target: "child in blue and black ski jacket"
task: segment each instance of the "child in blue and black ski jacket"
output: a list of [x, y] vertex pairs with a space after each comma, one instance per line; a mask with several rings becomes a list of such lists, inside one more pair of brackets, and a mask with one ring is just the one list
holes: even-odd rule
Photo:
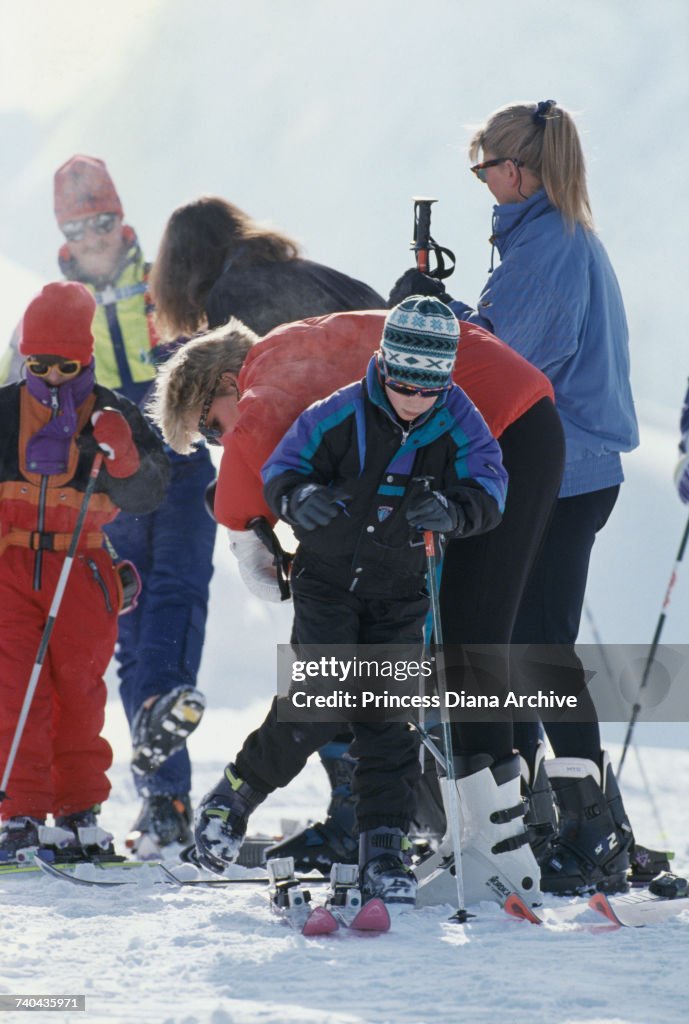
[[[275, 513], [291, 525], [300, 543], [290, 575], [294, 606], [294, 638], [300, 646], [342, 644], [405, 644], [421, 646], [429, 602], [426, 586], [426, 559], [422, 534], [427, 529], [454, 539], [488, 531], [500, 523], [508, 483], [499, 448], [476, 407], [451, 378], [459, 336], [459, 324], [449, 308], [437, 299], [416, 297], [407, 299], [388, 313], [379, 352], [372, 358], [365, 378], [312, 405], [301, 414], [263, 467], [266, 500]], [[359, 834], [384, 826], [406, 831], [413, 809], [413, 794], [418, 768], [415, 736], [398, 723], [375, 729], [353, 722], [360, 767], [354, 777]], [[260, 744], [262, 763], [244, 748], [236, 767], [256, 780], [275, 757], [283, 763], [279, 775], [292, 774], [292, 758], [283, 744]], [[301, 746], [324, 741], [323, 726], [311, 730]]]
[[[437, 299], [414, 296], [392, 309], [385, 321], [380, 351], [371, 359], [365, 379], [336, 392], [302, 412], [263, 467], [266, 500], [275, 513], [293, 526], [300, 543], [290, 575], [294, 607], [294, 638], [302, 658], [331, 645], [401, 645], [419, 659], [429, 602], [425, 581], [426, 562], [422, 532], [431, 531], [455, 538], [485, 532], [500, 523], [507, 485], [500, 449], [473, 403], [452, 380], [460, 327], [450, 309]], [[352, 712], [353, 754], [358, 760], [352, 785], [356, 806], [363, 899], [379, 896], [398, 904], [414, 903], [415, 881], [404, 864], [405, 836], [414, 812], [414, 795], [419, 773], [417, 736], [400, 720], [366, 720]], [[221, 781], [201, 802], [194, 835], [202, 864], [218, 871], [235, 858], [251, 810], [276, 788], [287, 785], [305, 765], [307, 758], [342, 730], [342, 717], [294, 723], [282, 719], [277, 698], [262, 724], [246, 740]]]

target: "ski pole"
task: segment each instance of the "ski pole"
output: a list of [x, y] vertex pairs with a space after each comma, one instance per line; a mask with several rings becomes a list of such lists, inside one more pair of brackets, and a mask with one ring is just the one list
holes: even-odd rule
[[438, 567], [436, 549], [436, 539], [433, 531], [426, 530], [424, 536], [429, 591], [436, 652], [436, 676], [439, 700], [448, 789], [448, 821], [454, 858], [458, 911], [450, 920], [460, 923], [466, 923], [468, 916], [465, 906], [463, 877], [461, 859], [461, 834], [458, 795], [456, 781], [451, 724], [447, 704], [446, 670], [444, 658], [437, 572]]
[[0, 803], [8, 797], [6, 790], [31, 705], [38, 683], [49, 641], [67, 583], [90, 500], [95, 488], [96, 480], [102, 464], [104, 456], [103, 451], [97, 451], [92, 465], [72, 537], [58, 580], [31, 674], [15, 731], [0, 787]]
[[[416, 266], [420, 272], [440, 280], [447, 278], [453, 273], [456, 261], [454, 254], [448, 249], [438, 245], [432, 237], [430, 232], [431, 206], [437, 199], [414, 197], [414, 226], [413, 239], [411, 246], [416, 255]], [[430, 271], [430, 255], [432, 251], [435, 256], [437, 266]], [[446, 268], [444, 259], [446, 255], [451, 261], [451, 265]]]
[[[639, 771], [661, 839], [665, 843], [669, 842], [668, 836], [664, 826], [658, 805], [654, 795], [636, 742], [632, 739], [631, 744], [634, 751]], [[584, 606], [584, 611], [595, 641], [599, 649], [604, 667], [611, 685], [615, 684], [615, 675], [600, 632], [598, 628], [589, 603], [585, 599]]]
[[654, 635], [646, 660], [636, 701], [633, 707], [625, 738], [622, 752], [617, 771], [618, 782], [621, 772], [632, 737], [635, 725], [642, 707], [640, 702], [641, 694], [647, 684], [666, 617], [666, 613], [670, 602], [671, 596], [689, 537], [689, 519], [688, 519], [683, 533], [679, 548], [666, 590], [660, 614]]

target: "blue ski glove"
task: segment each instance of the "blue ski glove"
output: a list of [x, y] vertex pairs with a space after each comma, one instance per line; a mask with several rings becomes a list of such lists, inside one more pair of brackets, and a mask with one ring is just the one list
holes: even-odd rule
[[344, 503], [351, 497], [340, 488], [309, 483], [298, 487], [282, 499], [283, 519], [307, 531], [327, 525], [344, 509]]
[[453, 301], [452, 297], [446, 290], [442, 281], [423, 273], [416, 268], [409, 268], [396, 282], [390, 292], [388, 299], [388, 307], [391, 308], [410, 296], [415, 295], [429, 296], [437, 298], [441, 301], [447, 303]]
[[440, 533], [461, 532], [464, 526], [465, 518], [460, 506], [453, 502], [449, 502], [445, 495], [437, 491], [423, 492], [414, 500], [410, 504], [406, 511], [406, 517], [411, 526], [419, 530], [429, 530]]

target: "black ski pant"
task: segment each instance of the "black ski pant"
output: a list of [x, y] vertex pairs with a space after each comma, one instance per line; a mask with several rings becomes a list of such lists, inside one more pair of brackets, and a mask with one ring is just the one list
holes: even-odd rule
[[[449, 543], [443, 561], [440, 600], [444, 644], [451, 664], [453, 645], [486, 645], [481, 652], [465, 652], [466, 659], [478, 678], [482, 672], [489, 672], [494, 684], [498, 679], [504, 694], [510, 687], [509, 647], [518, 611], [530, 572], [551, 517], [560, 486], [564, 462], [564, 435], [559, 417], [551, 400], [544, 397], [504, 430], [499, 440], [509, 481], [506, 505], [502, 521], [496, 528], [480, 536], [454, 540]], [[510, 710], [501, 711], [503, 718], [484, 722], [457, 722], [454, 727], [456, 751], [469, 754], [488, 753], [498, 760], [511, 755], [514, 746], [513, 723]], [[447, 689], [460, 690], [470, 687], [460, 672], [449, 667]]]
[[[300, 656], [309, 661], [309, 653], [321, 657], [325, 645], [397, 644], [417, 646], [420, 655], [428, 603], [425, 591], [408, 598], [367, 598], [333, 586], [305, 571], [292, 582], [295, 617], [295, 633]], [[350, 753], [359, 760], [354, 775], [353, 792], [357, 800], [357, 821], [360, 832], [384, 825], [407, 831], [415, 808], [414, 794], [420, 773], [417, 736], [405, 723], [381, 722], [350, 722], [354, 738]], [[235, 761], [238, 774], [259, 791], [270, 792], [289, 783], [303, 768], [309, 756], [342, 731], [342, 722], [306, 722], [297, 724], [279, 719], [279, 704], [275, 699], [262, 725], [247, 737]]]
[[[541, 686], [559, 693], [578, 693], [577, 721], [545, 722], [545, 728], [556, 756], [587, 758], [598, 764], [600, 757], [600, 732], [595, 708], [586, 690], [585, 674], [574, 647], [579, 630], [591, 553], [597, 534], [606, 524], [619, 495], [619, 485], [558, 500], [543, 543], [528, 580], [513, 633], [513, 643], [517, 645], [551, 645], [554, 655], [551, 664], [542, 671]], [[516, 723], [515, 740], [523, 756], [531, 762], [539, 737], [540, 725], [536, 721]], [[527, 657], [520, 671], [533, 673], [534, 666]]]

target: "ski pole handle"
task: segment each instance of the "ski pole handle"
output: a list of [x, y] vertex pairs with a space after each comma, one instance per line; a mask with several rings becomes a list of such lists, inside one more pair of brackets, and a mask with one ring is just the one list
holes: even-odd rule
[[431, 212], [431, 206], [438, 200], [429, 198], [418, 198], [414, 197], [414, 231], [412, 247], [416, 254], [416, 264], [419, 271], [427, 274], [429, 270], [432, 241], [430, 232]]
[[[438, 200], [429, 198], [414, 197], [414, 231], [411, 246], [416, 255], [416, 267], [418, 271], [440, 280], [447, 278], [453, 273], [456, 263], [455, 255], [452, 251], [437, 244], [430, 233], [431, 207]], [[430, 264], [431, 251], [435, 255], [436, 267], [431, 271]], [[445, 257], [450, 261], [450, 265], [445, 267]]]

